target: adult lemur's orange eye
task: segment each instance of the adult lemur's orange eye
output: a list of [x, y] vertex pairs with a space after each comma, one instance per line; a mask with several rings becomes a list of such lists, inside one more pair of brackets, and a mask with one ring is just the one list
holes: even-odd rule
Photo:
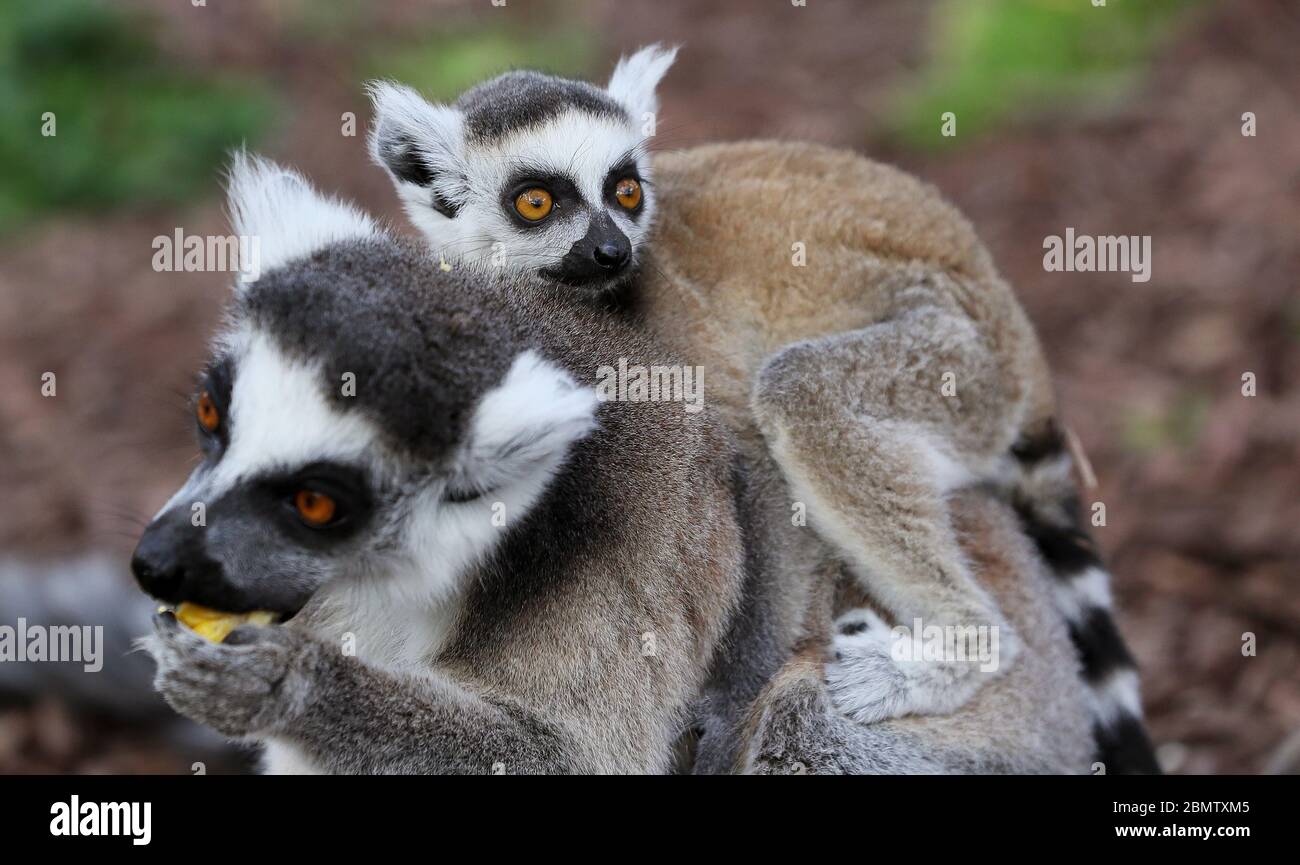
[[210, 394], [205, 390], [200, 394], [196, 408], [196, 417], [201, 427], [208, 432], [215, 432], [220, 423], [220, 415]]
[[325, 494], [310, 490], [304, 489], [297, 492], [295, 496], [295, 507], [304, 521], [313, 526], [323, 526], [332, 520], [336, 512], [336, 505], [333, 499]]
[[626, 178], [619, 181], [615, 188], [615, 196], [620, 205], [629, 210], [633, 210], [639, 205], [642, 195], [641, 184], [635, 178]]
[[552, 195], [544, 189], [540, 188], [530, 188], [518, 195], [515, 201], [515, 207], [518, 213], [529, 221], [537, 221], [542, 219], [550, 213], [553, 205]]

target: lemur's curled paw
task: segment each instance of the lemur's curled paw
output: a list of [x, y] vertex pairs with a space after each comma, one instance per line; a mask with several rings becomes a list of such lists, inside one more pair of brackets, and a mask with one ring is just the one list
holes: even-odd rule
[[[1019, 649], [1013, 634], [1004, 626], [981, 629], [970, 627], [958, 629], [967, 636], [960, 649], [946, 642], [937, 648], [954, 656], [934, 660], [925, 655], [931, 647], [919, 647], [909, 635], [898, 635], [871, 610], [861, 609], [848, 612], [837, 620], [831, 642], [832, 659], [826, 667], [827, 687], [838, 710], [859, 722], [870, 723], [909, 714], [947, 714], [959, 708], [989, 679], [1013, 661]], [[979, 643], [968, 642], [973, 636]]]
[[870, 723], [910, 712], [907, 677], [892, 653], [892, 638], [889, 627], [873, 611], [864, 608], [847, 612], [836, 621], [831, 644], [831, 659], [826, 668], [826, 678], [829, 692], [838, 710], [861, 723]]
[[153, 685], [175, 710], [228, 736], [239, 737], [273, 732], [298, 709], [296, 678], [300, 657], [310, 641], [300, 632], [284, 627], [243, 626], [232, 632], [223, 644], [211, 643], [181, 625], [171, 613], [160, 613], [154, 617], [155, 634], [141, 642], [158, 663]]

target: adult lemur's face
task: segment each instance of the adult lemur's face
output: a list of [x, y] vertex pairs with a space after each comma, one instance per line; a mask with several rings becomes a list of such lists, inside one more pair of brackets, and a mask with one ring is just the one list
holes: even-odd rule
[[229, 612], [268, 610], [292, 615], [322, 587], [341, 580], [396, 591], [417, 604], [434, 598], [504, 535], [496, 508], [517, 519], [540, 497], [570, 444], [591, 430], [596, 396], [532, 350], [527, 332], [505, 303], [472, 283], [470, 273], [443, 273], [424, 247], [392, 241], [352, 207], [318, 196], [299, 175], [241, 157], [232, 172], [231, 203], [238, 234], [261, 238], [261, 277], [238, 286], [225, 331], [195, 390], [192, 415], [202, 455], [199, 466], [144, 531], [131, 564], [146, 592], [168, 603], [189, 601]]
[[655, 87], [676, 54], [650, 47], [619, 63], [607, 89], [530, 72], [512, 72], [471, 89], [451, 106], [431, 105], [410, 89], [387, 83], [374, 83], [375, 125], [371, 143], [373, 156], [391, 175], [415, 225], [447, 261], [465, 260], [506, 269], [590, 295], [618, 286], [635, 271], [639, 252], [647, 237], [655, 206], [647, 148], [655, 126]]
[[319, 587], [347, 569], [358, 567], [376, 548], [376, 539], [392, 533], [395, 488], [381, 456], [383, 444], [371, 421], [331, 406], [318, 365], [295, 358], [268, 333], [239, 324], [201, 376], [193, 400], [194, 422], [202, 457], [191, 476], [148, 525], [131, 561], [139, 583], [151, 595], [170, 604], [188, 600], [229, 612], [264, 609], [292, 615]]

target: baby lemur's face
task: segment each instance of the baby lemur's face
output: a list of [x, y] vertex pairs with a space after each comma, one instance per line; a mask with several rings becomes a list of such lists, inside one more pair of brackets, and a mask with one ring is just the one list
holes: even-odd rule
[[408, 88], [386, 82], [371, 85], [376, 120], [371, 142], [373, 156], [391, 175], [412, 221], [447, 262], [469, 260], [591, 295], [616, 287], [634, 272], [655, 210], [647, 148], [655, 126], [655, 86], [671, 63], [675, 52], [649, 48], [621, 62], [607, 88], [530, 72], [512, 72], [470, 89], [451, 106], [432, 105]]
[[494, 505], [517, 518], [539, 498], [571, 443], [592, 428], [595, 397], [533, 351], [523, 328], [462, 274], [441, 272], [426, 250], [386, 238], [366, 218], [337, 202], [320, 199], [297, 175], [242, 159], [235, 167], [231, 196], [239, 233], [261, 237], [263, 276], [238, 288], [228, 327], [194, 391], [193, 420], [203, 458], [188, 479], [145, 529], [132, 561], [137, 578], [146, 592], [168, 603], [189, 601], [232, 613], [260, 609], [293, 615], [324, 585], [340, 580], [389, 581], [418, 572], [417, 584], [395, 587], [416, 602], [451, 588], [451, 580], [502, 536]]

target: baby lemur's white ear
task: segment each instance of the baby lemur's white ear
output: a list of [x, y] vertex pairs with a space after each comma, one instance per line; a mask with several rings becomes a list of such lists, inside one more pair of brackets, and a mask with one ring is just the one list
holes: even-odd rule
[[[263, 158], [239, 150], [233, 156], [227, 183], [227, 204], [232, 227], [240, 239], [241, 253], [239, 287], [249, 284], [262, 273], [294, 259], [307, 256], [333, 242], [378, 234], [380, 230], [371, 218], [353, 205], [319, 192], [299, 173]], [[246, 252], [253, 260], [244, 262]]]
[[428, 207], [448, 218], [454, 218], [468, 196], [464, 164], [464, 136], [462, 114], [454, 108], [430, 103], [409, 87], [386, 81], [373, 81], [367, 84], [367, 90], [372, 100], [374, 116], [369, 142], [372, 159], [388, 172], [408, 206]]
[[466, 440], [453, 467], [452, 491], [467, 493], [486, 493], [526, 482], [541, 488], [560, 465], [570, 446], [594, 429], [598, 401], [593, 387], [580, 387], [568, 373], [530, 350], [519, 354], [501, 383], [482, 398], [474, 413]]
[[658, 109], [658, 101], [655, 91], [660, 81], [674, 61], [678, 50], [676, 45], [668, 49], [656, 44], [641, 49], [633, 55], [620, 59], [607, 86], [607, 92], [628, 109], [635, 123], [640, 124], [646, 114], [655, 114]]

